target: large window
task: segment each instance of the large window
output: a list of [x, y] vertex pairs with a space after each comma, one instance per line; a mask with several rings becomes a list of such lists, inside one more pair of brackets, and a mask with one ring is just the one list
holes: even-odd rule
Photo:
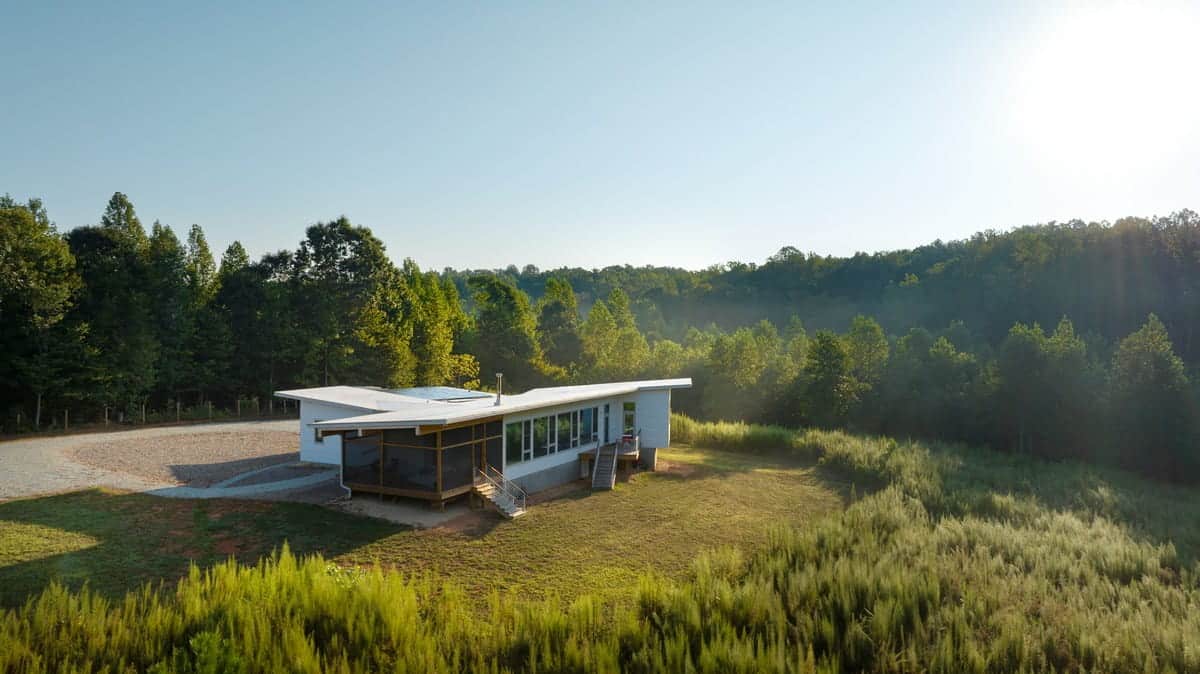
[[505, 458], [509, 465], [580, 447], [599, 440], [600, 429], [600, 411], [598, 407], [593, 407], [568, 411], [527, 420], [509, 422], [504, 426]]

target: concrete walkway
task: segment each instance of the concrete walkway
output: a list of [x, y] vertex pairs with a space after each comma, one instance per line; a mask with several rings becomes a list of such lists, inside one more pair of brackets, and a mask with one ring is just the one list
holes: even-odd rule
[[337, 479], [339, 470], [335, 467], [307, 476], [271, 482], [239, 486], [228, 486], [256, 474], [280, 468], [276, 465], [243, 473], [223, 481], [210, 487], [197, 487], [177, 486], [151, 490], [147, 492], [153, 495], [171, 498], [190, 498], [194, 499], [217, 498], [246, 498], [273, 493], [310, 488], [325, 482]]

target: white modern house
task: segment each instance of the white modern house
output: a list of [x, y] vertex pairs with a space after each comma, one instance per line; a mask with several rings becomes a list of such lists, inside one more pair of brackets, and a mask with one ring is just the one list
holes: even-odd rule
[[654, 467], [657, 449], [670, 445], [670, 391], [691, 386], [689, 378], [541, 388], [510, 396], [448, 387], [389, 388], [336, 386], [280, 391], [275, 396], [300, 401], [300, 453], [303, 461], [341, 465], [343, 485], [353, 491], [419, 498], [440, 504], [472, 492], [490, 500], [511, 517], [524, 511], [524, 494], [582, 478], [591, 478], [594, 488], [611, 488], [619, 465], [637, 463]]

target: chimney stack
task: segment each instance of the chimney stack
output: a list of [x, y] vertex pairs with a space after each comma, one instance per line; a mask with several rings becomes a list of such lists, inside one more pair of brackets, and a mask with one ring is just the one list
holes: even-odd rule
[[496, 375], [496, 396], [495, 405], [498, 406], [501, 404], [502, 398], [502, 382], [503, 374], [497, 371]]

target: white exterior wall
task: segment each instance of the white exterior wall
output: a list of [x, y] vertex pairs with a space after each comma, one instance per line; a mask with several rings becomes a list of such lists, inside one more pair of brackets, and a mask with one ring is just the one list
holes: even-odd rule
[[658, 448], [667, 448], [670, 443], [670, 390], [664, 390], [639, 392], [634, 398], [636, 405], [636, 420], [637, 426], [640, 431], [640, 443], [641, 447]]
[[352, 417], [363, 414], [362, 409], [350, 408], [324, 403], [309, 401], [300, 401], [300, 459], [306, 462], [341, 465], [341, 439], [339, 435], [329, 434], [321, 441], [316, 440], [316, 429], [309, 427], [312, 422]]

